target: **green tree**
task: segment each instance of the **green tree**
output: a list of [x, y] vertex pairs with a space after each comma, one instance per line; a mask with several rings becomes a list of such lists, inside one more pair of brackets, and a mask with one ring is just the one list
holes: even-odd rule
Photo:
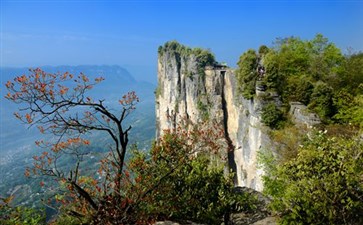
[[347, 91], [346, 89], [343, 89], [335, 93], [333, 101], [334, 101], [334, 106], [337, 110], [337, 112], [334, 116], [333, 119], [335, 119], [338, 123], [347, 124], [351, 124], [362, 128], [363, 126], [363, 96], [362, 94], [354, 96]]
[[286, 80], [284, 76], [284, 74], [279, 71], [279, 59], [278, 54], [275, 50], [271, 50], [265, 55], [264, 60], [264, 64], [266, 71], [266, 72], [265, 76], [263, 80], [264, 80], [266, 84], [268, 89], [276, 90], [278, 93], [282, 93], [284, 91], [280, 88], [283, 87]]
[[258, 53], [260, 57], [266, 55], [269, 51], [270, 49], [265, 45], [261, 45], [259, 48]]
[[255, 94], [256, 82], [258, 77], [257, 75], [258, 57], [256, 51], [252, 49], [249, 49], [249, 50], [241, 55], [238, 63], [238, 68], [236, 71], [237, 81], [238, 79], [239, 90], [245, 98], [249, 99], [253, 98], [254, 94]]
[[264, 192], [273, 198], [271, 206], [280, 216], [280, 224], [361, 224], [363, 216], [363, 145], [362, 140], [358, 137], [345, 138], [331, 137], [326, 136], [323, 132], [318, 132], [300, 148], [296, 158], [287, 162], [281, 164], [277, 164], [272, 156], [265, 155], [263, 159], [267, 174], [264, 178]]
[[343, 62], [344, 58], [339, 48], [338, 48], [332, 43], [328, 41], [328, 39], [321, 34], [317, 34], [312, 40], [307, 42], [308, 50], [310, 53], [310, 61], [309, 74], [316, 80], [325, 80], [331, 75], [337, 72], [339, 65]]
[[287, 101], [295, 101], [300, 102], [306, 105], [309, 104], [314, 88], [313, 84], [308, 76], [292, 76], [288, 78], [286, 88], [284, 92], [284, 98], [289, 100]]
[[347, 57], [340, 69], [338, 73], [339, 78], [335, 87], [338, 89], [344, 88], [348, 90], [350, 93], [354, 95], [359, 94], [363, 94], [363, 53], [357, 53]]
[[339, 49], [325, 37], [319, 33], [312, 40], [308, 41], [301, 40], [300, 38], [293, 37], [282, 39], [278, 39], [275, 43], [274, 47], [265, 55], [263, 60], [266, 70], [266, 74], [264, 78], [268, 88], [276, 90], [282, 96], [282, 100], [286, 103], [289, 101], [299, 101], [309, 105], [310, 101], [310, 96], [312, 93], [312, 86], [315, 86], [315, 83], [323, 82], [332, 87], [334, 83], [339, 83], [338, 72], [344, 71], [341, 66], [344, 62], [344, 58]]
[[284, 120], [284, 115], [282, 111], [277, 107], [275, 103], [271, 102], [264, 106], [261, 113], [261, 118], [263, 123], [273, 129], [276, 129], [281, 128], [283, 120]]
[[311, 95], [311, 99], [309, 104], [308, 107], [318, 114], [320, 118], [326, 121], [329, 120], [335, 114], [336, 110], [333, 104], [333, 89], [327, 84], [323, 82], [318, 82], [315, 86]]

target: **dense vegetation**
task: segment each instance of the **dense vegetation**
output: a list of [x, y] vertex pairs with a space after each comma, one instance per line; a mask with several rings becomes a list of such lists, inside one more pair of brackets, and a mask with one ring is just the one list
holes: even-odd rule
[[238, 78], [239, 90], [243, 95], [245, 98], [250, 99], [254, 96], [256, 87], [257, 76], [258, 56], [255, 50], [251, 49], [248, 50], [248, 51], [242, 54], [238, 63], [238, 68], [236, 72], [237, 78]]
[[264, 177], [265, 193], [273, 198], [271, 208], [279, 214], [281, 224], [363, 224], [363, 143], [360, 137], [355, 136], [351, 137], [332, 137], [320, 131], [315, 133], [298, 148], [298, 155], [294, 158], [283, 163], [278, 163], [272, 155], [266, 157], [262, 160], [267, 168], [268, 173]]
[[[256, 84], [265, 87], [267, 93], [278, 93], [282, 100], [285, 107], [285, 111], [287, 111], [289, 102], [296, 101], [301, 102], [306, 105], [313, 112], [317, 113], [324, 123], [333, 123], [346, 124], [350, 123], [357, 126], [363, 126], [363, 109], [362, 105], [363, 83], [363, 53], [358, 53], [347, 55], [343, 55], [340, 49], [319, 33], [314, 39], [306, 41], [296, 37], [292, 37], [283, 39], [277, 39], [272, 47], [261, 46], [258, 53], [252, 49], [242, 54], [238, 63], [238, 68], [236, 74], [241, 92], [244, 97], [250, 99], [255, 97]], [[263, 74], [259, 73], [259, 67], [263, 68]]]
[[7, 198], [1, 198], [0, 196], [0, 224], [5, 225], [21, 224], [24, 225], [32, 225], [45, 224], [46, 220], [45, 219], [45, 213], [41, 211], [31, 208], [24, 207], [20, 206], [14, 207], [10, 206], [12, 199], [15, 196], [11, 196]]
[[212, 127], [207, 123], [196, 126], [189, 124], [189, 131], [185, 131], [186, 126], [180, 126], [174, 131], [166, 131], [165, 135], [152, 147], [150, 158], [145, 153], [137, 152], [131, 161], [129, 167], [135, 176], [148, 178], [141, 181], [141, 187], [155, 187], [155, 189], [146, 196], [140, 204], [140, 211], [139, 218], [143, 217], [151, 219], [170, 219], [178, 221], [188, 220], [210, 224], [219, 224], [224, 220], [229, 220], [225, 216], [227, 212], [244, 211], [249, 211], [253, 210], [257, 202], [254, 197], [246, 193], [238, 193], [234, 192], [233, 174], [226, 176], [224, 170], [224, 164], [227, 146], [220, 129], [216, 126]]
[[[271, 128], [270, 137], [274, 143], [274, 151], [262, 151], [260, 160], [265, 169], [266, 173], [264, 177], [264, 192], [273, 199], [269, 207], [279, 216], [279, 223], [284, 224], [363, 224], [363, 142], [361, 134], [363, 123], [363, 53], [343, 55], [340, 50], [326, 38], [319, 34], [314, 39], [306, 41], [293, 37], [277, 40], [272, 48], [261, 46], [258, 52], [251, 49], [241, 55], [236, 74], [238, 81], [240, 93], [247, 99], [262, 98], [265, 104], [261, 113], [262, 122]], [[294, 125], [288, 118], [289, 102], [300, 102], [308, 106], [308, 110], [317, 114], [324, 123], [313, 129], [300, 125]], [[269, 96], [277, 93], [283, 102], [279, 105]], [[264, 95], [256, 95], [257, 91], [263, 91]]]
[[[165, 131], [165, 135], [155, 143], [149, 154], [136, 150], [127, 162], [126, 157], [129, 148], [128, 135], [132, 127], [124, 125], [125, 119], [135, 108], [138, 98], [134, 92], [129, 92], [118, 101], [120, 110], [110, 109], [103, 100], [95, 100], [88, 96], [88, 92], [96, 85], [103, 81], [102, 77], [90, 80], [85, 74], [74, 75], [69, 73], [47, 73], [38, 68], [30, 71], [30, 75], [23, 75], [5, 83], [8, 91], [6, 98], [14, 103], [21, 104], [22, 109], [14, 115], [27, 126], [36, 126], [42, 134], [52, 135], [53, 138], [36, 141], [36, 145], [45, 150], [34, 157], [33, 166], [24, 171], [26, 176], [45, 177], [51, 178], [54, 182], [40, 182], [39, 186], [54, 190], [52, 197], [43, 202], [58, 209], [58, 216], [52, 220], [52, 224], [149, 224], [159, 219], [191, 220], [218, 224], [229, 219], [229, 212], [238, 211], [249, 211], [255, 208], [255, 199], [246, 193], [234, 193], [232, 176], [225, 176], [224, 163], [228, 148], [220, 128], [211, 124], [203, 124], [197, 127], [187, 121], [175, 130]], [[45, 222], [43, 214], [27, 208], [12, 208], [10, 197], [0, 202], [0, 223], [7, 224], [15, 221], [24, 224], [41, 224]], [[98, 170], [86, 164], [85, 157], [90, 155], [94, 149], [90, 147], [92, 140], [91, 132], [101, 132], [109, 139], [98, 165]], [[69, 166], [61, 166], [61, 162], [67, 162]]]

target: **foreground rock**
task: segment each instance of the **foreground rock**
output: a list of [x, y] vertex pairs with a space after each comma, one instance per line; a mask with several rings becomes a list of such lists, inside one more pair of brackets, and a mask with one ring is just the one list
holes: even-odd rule
[[242, 212], [232, 213], [230, 216], [230, 220], [228, 224], [231, 225], [243, 225], [247, 224], [262, 225], [272, 225], [276, 224], [276, 222], [275, 218], [271, 217], [271, 213], [268, 209], [268, 205], [271, 201], [270, 199], [266, 197], [261, 193], [253, 189], [245, 187], [236, 187], [235, 190], [238, 193], [248, 193], [255, 196], [257, 199], [257, 207], [255, 210], [248, 212]]

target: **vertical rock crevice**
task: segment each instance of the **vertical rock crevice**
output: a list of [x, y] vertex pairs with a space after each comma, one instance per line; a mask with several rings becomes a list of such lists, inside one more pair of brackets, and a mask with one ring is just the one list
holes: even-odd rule
[[[253, 101], [242, 98], [238, 93], [237, 82], [233, 70], [222, 65], [216, 64], [202, 68], [199, 60], [195, 52], [200, 53], [200, 51], [194, 51], [184, 46], [171, 47], [166, 45], [160, 49], [158, 60], [158, 89], [160, 93], [156, 94], [157, 137], [163, 134], [163, 129], [173, 129], [182, 119], [187, 118], [195, 124], [206, 119], [219, 122], [224, 129], [224, 136], [227, 141], [229, 150], [227, 154], [228, 166], [231, 171], [235, 173], [235, 182], [237, 186], [246, 186], [260, 191], [263, 188], [261, 179], [262, 171], [257, 168], [257, 153], [261, 148], [265, 148], [269, 143], [266, 132], [262, 128], [260, 120], [260, 109], [263, 103], [259, 100]], [[200, 73], [204, 68], [204, 74]], [[173, 112], [172, 116], [169, 115]]]
[[229, 135], [228, 128], [228, 114], [227, 105], [225, 97], [225, 87], [226, 89], [225, 82], [225, 71], [221, 71], [221, 96], [221, 100], [223, 115], [223, 121], [224, 135], [228, 145], [228, 155], [227, 153], [228, 161], [228, 166], [230, 171], [234, 173], [234, 181], [236, 185], [238, 183], [236, 174], [237, 172], [237, 167], [234, 156], [234, 151], [235, 147]]

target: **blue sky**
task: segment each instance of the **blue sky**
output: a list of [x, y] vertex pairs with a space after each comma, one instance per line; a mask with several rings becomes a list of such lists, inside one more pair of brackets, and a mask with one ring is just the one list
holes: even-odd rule
[[1, 26], [0, 35], [1, 66], [30, 67], [46, 65], [114, 64], [125, 66], [135, 73], [138, 79], [156, 80], [157, 47], [169, 40], [175, 40], [192, 47], [209, 48], [215, 53], [217, 60], [226, 62], [233, 68], [242, 52], [250, 48], [257, 48], [262, 44], [270, 45], [278, 37], [298, 36], [304, 39], [312, 39], [316, 33], [321, 33], [343, 50], [351, 47], [357, 51], [363, 50], [363, 0], [355, 1], [273, 1], [216, 0], [212, 1], [179, 0], [139, 1], [106, 0], [86, 1], [79, 0], [17, 1], [2, 0], [0, 4], [1, 8], [0, 24]]

